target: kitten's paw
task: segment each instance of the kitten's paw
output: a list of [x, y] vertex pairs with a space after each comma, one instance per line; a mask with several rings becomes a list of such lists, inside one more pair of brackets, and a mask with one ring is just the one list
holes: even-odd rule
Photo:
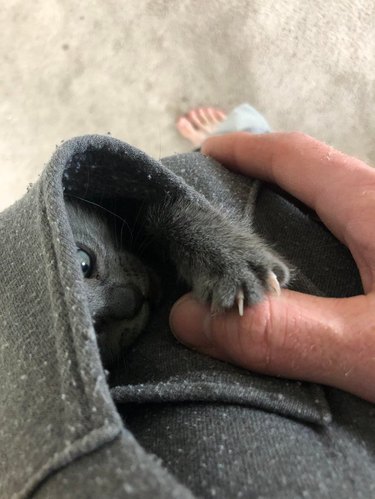
[[[213, 313], [236, 307], [240, 315], [243, 315], [244, 307], [253, 305], [261, 301], [267, 293], [279, 295], [282, 287], [287, 286], [290, 278], [290, 272], [287, 266], [278, 256], [263, 245], [258, 244], [254, 247], [234, 247], [222, 254], [219, 263], [208, 265], [198, 274], [193, 277], [193, 293], [201, 300], [211, 304], [211, 309]], [[218, 262], [217, 257], [213, 260]]]

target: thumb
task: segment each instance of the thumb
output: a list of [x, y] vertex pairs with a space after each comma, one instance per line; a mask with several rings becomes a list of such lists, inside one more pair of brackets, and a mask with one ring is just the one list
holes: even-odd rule
[[[170, 323], [173, 334], [185, 345], [216, 358], [238, 365], [250, 370], [266, 374], [321, 383], [337, 387], [370, 399], [375, 398], [375, 393], [369, 393], [369, 371], [373, 372], [374, 358], [373, 334], [364, 327], [359, 335], [357, 322], [363, 308], [364, 314], [368, 308], [368, 303], [363, 303], [364, 296], [345, 299], [320, 298], [283, 289], [280, 297], [268, 296], [260, 303], [244, 310], [243, 318], [234, 310], [212, 315], [208, 306], [197, 302], [191, 294], [186, 295], [175, 304], [170, 315]], [[363, 355], [366, 350], [369, 356], [367, 362]], [[350, 313], [355, 309], [354, 320]]]

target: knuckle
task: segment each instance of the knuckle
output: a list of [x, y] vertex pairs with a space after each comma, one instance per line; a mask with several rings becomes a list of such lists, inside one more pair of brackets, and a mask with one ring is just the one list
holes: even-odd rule
[[265, 369], [272, 367], [273, 361], [283, 344], [285, 339], [280, 329], [274, 327], [272, 320], [272, 308], [269, 300], [267, 299], [260, 304], [248, 309], [243, 319], [238, 322], [238, 342], [240, 349], [241, 355], [247, 358], [250, 365], [260, 368]]

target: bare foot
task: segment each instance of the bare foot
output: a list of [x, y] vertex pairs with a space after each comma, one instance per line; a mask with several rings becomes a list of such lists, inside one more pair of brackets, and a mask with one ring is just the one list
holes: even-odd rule
[[217, 127], [227, 116], [223, 111], [217, 108], [208, 108], [198, 108], [192, 110], [185, 115], [179, 118], [176, 124], [177, 129], [181, 135], [192, 143], [194, 147], [199, 147], [204, 141], [207, 138], [214, 133]]

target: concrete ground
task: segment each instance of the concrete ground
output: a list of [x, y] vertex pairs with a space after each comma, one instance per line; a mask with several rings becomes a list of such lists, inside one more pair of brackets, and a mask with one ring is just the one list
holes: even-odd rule
[[373, 108], [375, 93], [375, 3], [371, 0], [302, 2], [298, 0], [155, 0], [35, 0], [31, 2], [7, 0], [0, 11], [0, 50], [1, 64], [0, 87], [0, 210], [22, 195], [28, 183], [34, 181], [61, 140], [87, 133], [111, 134], [144, 150], [156, 158], [189, 150], [189, 144], [177, 134], [174, 124], [179, 115], [198, 105], [219, 105], [227, 110], [246, 100], [262, 111], [276, 130], [302, 130], [319, 138], [344, 151], [375, 163], [375, 148], [373, 138], [375, 123]]

